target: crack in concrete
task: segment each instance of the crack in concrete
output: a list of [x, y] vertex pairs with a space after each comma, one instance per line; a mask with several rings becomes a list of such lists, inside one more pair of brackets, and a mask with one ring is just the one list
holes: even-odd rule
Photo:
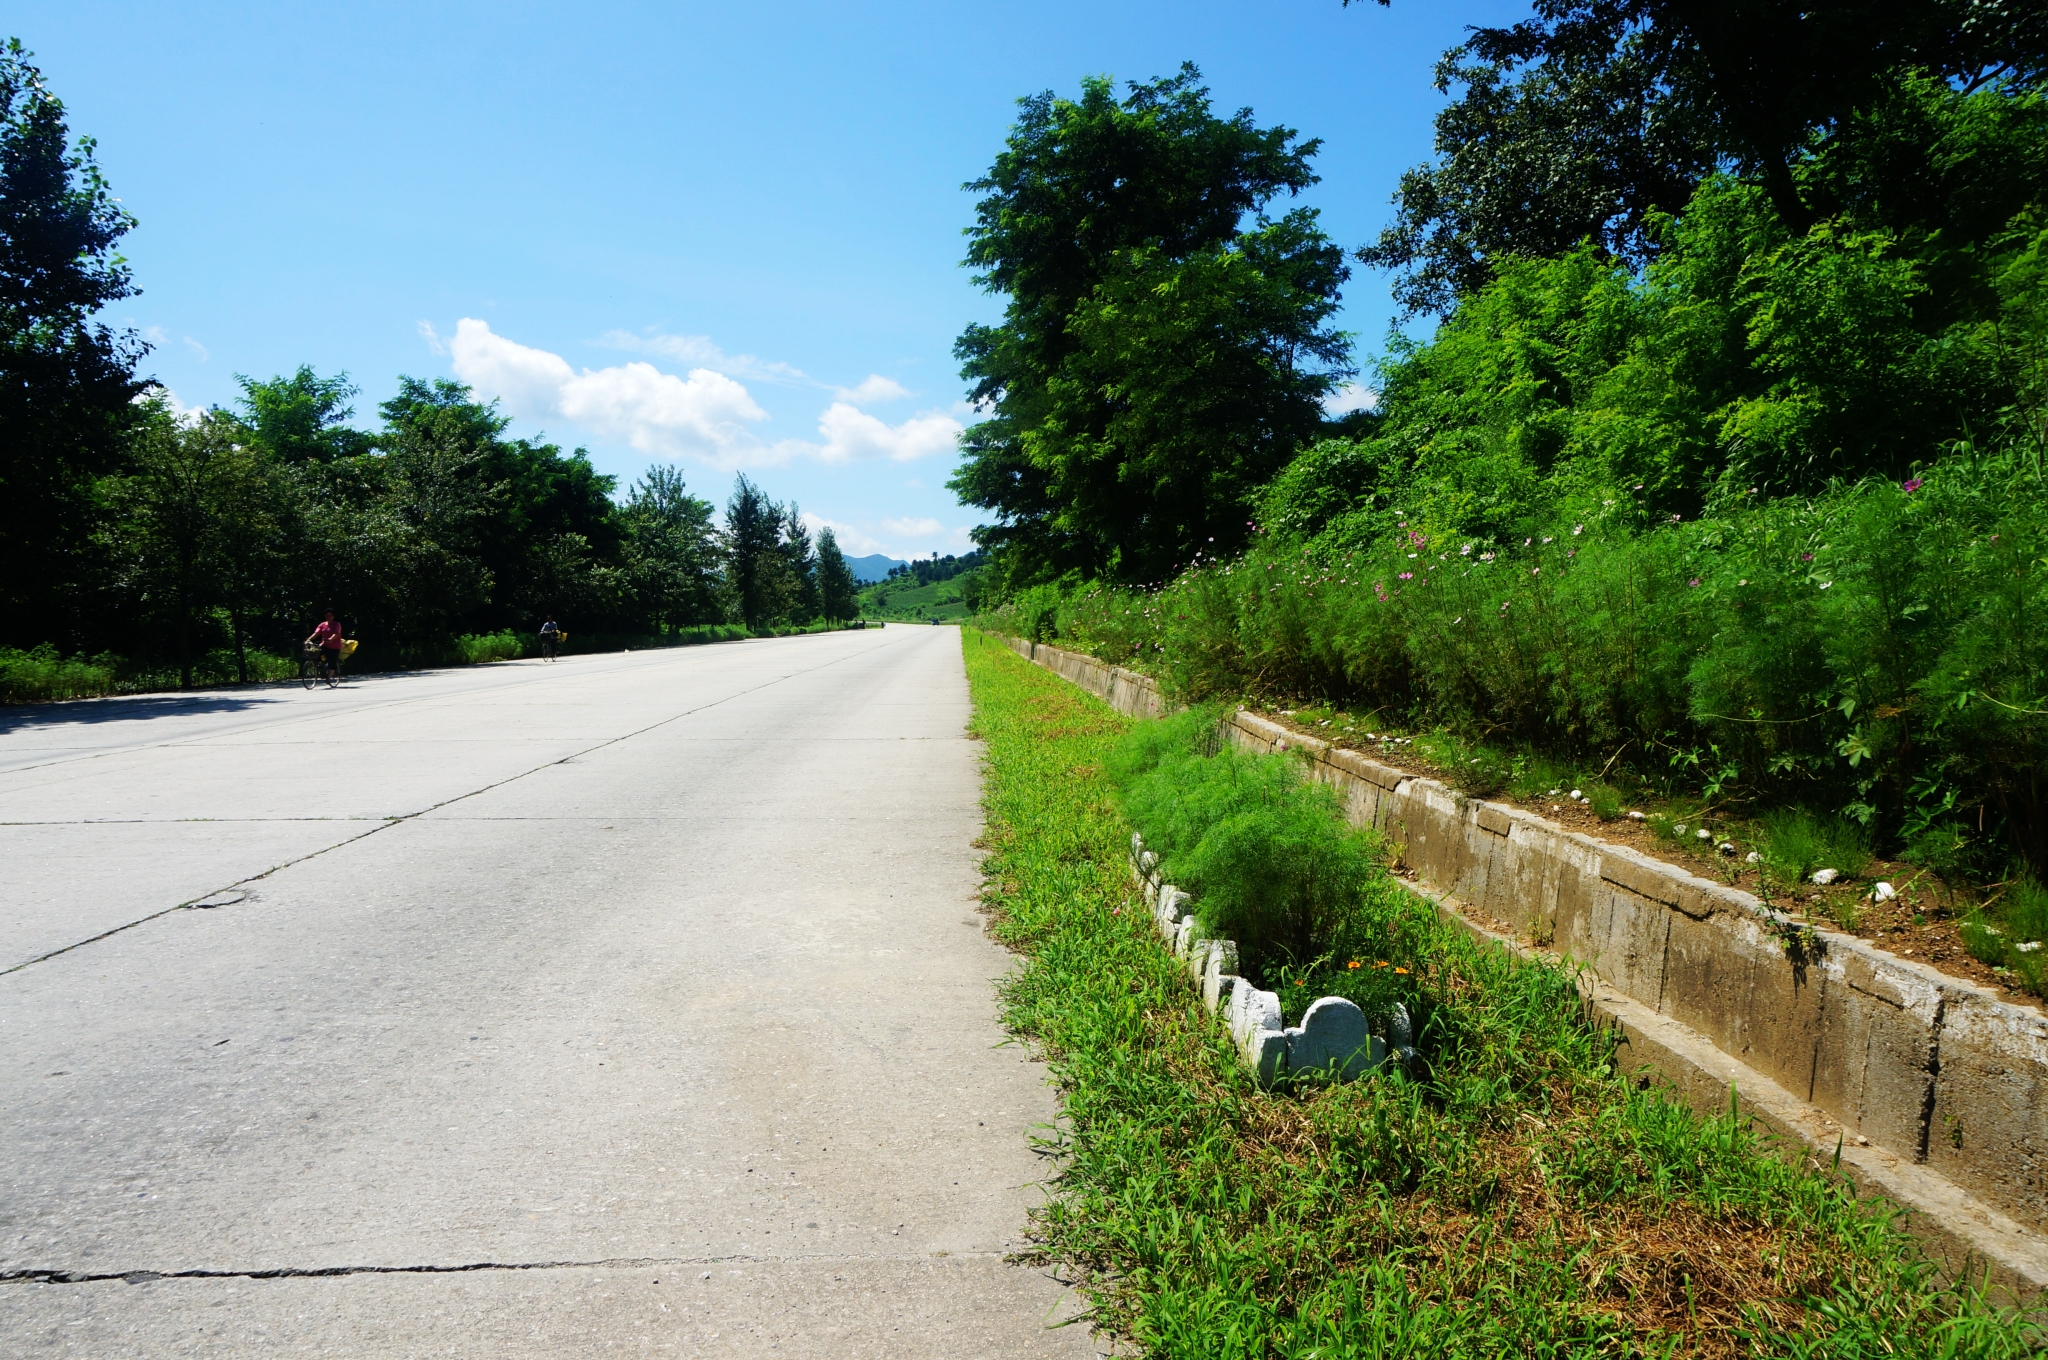
[[[389, 817], [362, 832], [147, 915], [0, 970], [1, 978], [180, 911], [185, 911], [222, 894], [254, 884], [281, 871], [342, 848], [380, 832], [476, 796], [493, 791], [528, 776], [633, 739], [693, 715], [852, 658], [854, 652], [805, 669], [789, 672], [757, 685], [721, 697], [639, 728], [410, 812]], [[164, 743], [166, 747], [188, 743]]]
[[119, 1281], [136, 1284], [165, 1280], [250, 1279], [313, 1279], [363, 1275], [418, 1275], [589, 1269], [655, 1269], [712, 1265], [841, 1262], [853, 1263], [928, 1262], [936, 1259], [973, 1261], [1010, 1260], [1011, 1253], [991, 1251], [951, 1251], [939, 1253], [889, 1254], [826, 1253], [774, 1255], [733, 1254], [696, 1257], [652, 1257], [522, 1262], [485, 1262], [388, 1266], [285, 1267], [242, 1269], [195, 1268], [170, 1271], [137, 1270], [96, 1272], [28, 1268], [0, 1270], [0, 1283], [80, 1284]]

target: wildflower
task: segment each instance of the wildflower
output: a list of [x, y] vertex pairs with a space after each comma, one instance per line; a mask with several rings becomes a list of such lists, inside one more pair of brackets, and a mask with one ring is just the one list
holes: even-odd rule
[[1829, 589], [1833, 582], [1824, 582], [1819, 584], [1818, 588], [1823, 591]]
[[1553, 542], [1554, 538], [1551, 536], [1545, 536], [1542, 540], [1543, 543], [1547, 545]]
[[1578, 536], [1582, 534], [1584, 529], [1583, 523], [1575, 526], [1572, 532], [1573, 536]]
[[1358, 970], [1361, 966], [1361, 962], [1355, 959], [1350, 961], [1347, 966], [1348, 970]]
[[1688, 583], [1689, 587], [1698, 587], [1701, 583], [1701, 578], [1694, 577]]
[[1408, 580], [1413, 579], [1413, 573], [1405, 571], [1398, 574], [1397, 579], [1404, 580]]
[[1294, 986], [1301, 987], [1305, 986], [1305, 979], [1298, 979], [1295, 980]]
[[1568, 550], [1567, 556], [1568, 560], [1576, 557], [1576, 549]]
[[1460, 556], [1469, 556], [1472, 552], [1475, 545], [1470, 542], [1460, 549]]
[[1531, 539], [1525, 538], [1525, 547], [1531, 546], [1533, 540]]
[[1404, 975], [1409, 973], [1408, 968], [1396, 966], [1393, 971], [1397, 974]]
[[1813, 560], [1814, 554], [1810, 552], [1800, 554], [1800, 560], [1803, 562], [1809, 562]]
[[1911, 494], [1917, 491], [1923, 484], [1922, 479], [1917, 477], [1907, 480], [1903, 485], [1902, 490], [1907, 494]]
[[1502, 612], [1506, 612], [1508, 610], [1510, 602], [1504, 600], [1501, 605]]
[[1495, 558], [1495, 554], [1489, 552], [1480, 555], [1479, 560], [1483, 562], [1492, 562]]
[[1377, 961], [1371, 966], [1375, 969], [1383, 969], [1389, 966], [1386, 961]]
[[1738, 580], [1738, 586], [1746, 586], [1748, 583], [1746, 578]]
[[1670, 516], [1670, 522], [1675, 524], [1681, 522], [1682, 516], [1675, 513]]

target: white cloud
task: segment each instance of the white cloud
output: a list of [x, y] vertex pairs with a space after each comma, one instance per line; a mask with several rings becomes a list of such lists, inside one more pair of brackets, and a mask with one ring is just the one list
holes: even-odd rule
[[781, 459], [777, 450], [765, 446], [746, 426], [768, 418], [739, 382], [707, 368], [692, 369], [687, 378], [664, 373], [644, 361], [577, 373], [562, 357], [497, 336], [483, 320], [462, 318], [448, 346], [456, 376], [483, 396], [500, 400], [513, 415], [537, 422], [558, 416], [651, 456], [691, 456], [725, 468]]
[[860, 404], [907, 398], [912, 394], [896, 381], [879, 374], [871, 374], [858, 385], [852, 388], [840, 387], [833, 388], [835, 395], [843, 401]]
[[[483, 319], [462, 318], [449, 339], [423, 321], [419, 330], [431, 349], [449, 355], [455, 375], [485, 399], [498, 399], [513, 416], [538, 423], [561, 419], [653, 457], [694, 457], [722, 468], [769, 465], [809, 456], [831, 464], [881, 459], [900, 463], [954, 451], [961, 424], [944, 413], [927, 410], [893, 426], [843, 399], [830, 404], [818, 420], [823, 444], [791, 439], [767, 443], [751, 427], [769, 418], [739, 380], [708, 365], [691, 368], [685, 379], [640, 361], [580, 372], [559, 355], [498, 336]], [[643, 349], [661, 343], [669, 352], [724, 357], [709, 341], [686, 337], [639, 337], [613, 332]], [[876, 397], [905, 392], [889, 379], [873, 376], [851, 392]], [[801, 376], [798, 370], [741, 356], [748, 364]]]
[[151, 345], [160, 347], [168, 342], [168, 336], [161, 325], [151, 325], [142, 329], [141, 333], [144, 339]]
[[830, 520], [807, 511], [800, 514], [801, 520], [814, 538], [821, 529], [828, 527], [832, 529], [842, 552], [849, 556], [860, 557], [878, 553], [889, 556], [903, 556], [890, 549], [888, 545], [853, 524]]
[[833, 520], [805, 511], [800, 517], [814, 535], [822, 527], [831, 527], [843, 552], [856, 557], [877, 553], [904, 560], [930, 557], [935, 552], [971, 550], [970, 530], [966, 525], [948, 529], [938, 519], [926, 517], [901, 517], [857, 524]]
[[1345, 384], [1324, 399], [1323, 404], [1326, 413], [1333, 417], [1363, 410], [1371, 410], [1376, 407], [1379, 393], [1360, 384], [1354, 382]]
[[193, 351], [202, 363], [210, 361], [210, 351], [200, 342], [189, 336], [182, 338], [182, 343]]
[[785, 363], [762, 360], [752, 355], [729, 355], [707, 337], [670, 335], [661, 333], [639, 334], [623, 330], [612, 330], [596, 342], [606, 347], [665, 357], [734, 377], [780, 384], [799, 385], [818, 385], [799, 369]]
[[820, 417], [819, 429], [826, 442], [817, 455], [830, 464], [881, 458], [901, 463], [936, 454], [954, 452], [962, 427], [957, 420], [938, 412], [924, 412], [893, 427], [843, 401], [834, 401]]

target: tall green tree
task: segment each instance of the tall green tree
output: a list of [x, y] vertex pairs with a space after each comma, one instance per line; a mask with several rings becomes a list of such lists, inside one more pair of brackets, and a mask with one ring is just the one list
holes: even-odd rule
[[182, 687], [193, 685], [195, 660], [216, 612], [228, 613], [240, 679], [249, 678], [241, 622], [253, 599], [262, 600], [265, 582], [282, 574], [283, 502], [273, 468], [248, 429], [223, 411], [206, 412], [190, 424], [179, 422], [160, 400], [149, 403], [132, 440], [128, 468], [102, 489], [111, 510], [110, 531], [118, 578], [137, 615], [130, 629], [162, 629], [168, 647], [150, 647], [142, 638], [125, 638], [130, 653], [168, 652], [176, 659]]
[[1585, 239], [1633, 267], [1656, 253], [1655, 215], [1676, 213], [1710, 172], [1733, 172], [1763, 187], [1785, 227], [1799, 235], [1839, 207], [1821, 182], [1800, 173], [1809, 156], [1854, 140], [1860, 115], [1888, 99], [1904, 73], [1920, 72], [1963, 93], [1998, 81], [2029, 89], [2048, 71], [2048, 10], [2016, 0], [1843, 0], [1794, 4], [1787, 0], [1536, 0], [1531, 18], [1515, 25], [1479, 27], [1437, 67], [1438, 89], [1461, 91], [1437, 118], [1437, 161], [1405, 174], [1395, 196], [1397, 219], [1360, 258], [1401, 272], [1395, 295], [1411, 311], [1445, 313], [1507, 258], [1557, 256]]
[[326, 463], [367, 453], [374, 444], [373, 436], [349, 426], [355, 412], [350, 400], [360, 393], [346, 373], [327, 378], [318, 377], [310, 365], [301, 365], [294, 374], [261, 381], [238, 375], [237, 381], [244, 393], [241, 404], [245, 421], [273, 455], [288, 465], [305, 462]]
[[625, 558], [632, 594], [646, 622], [657, 628], [673, 628], [722, 621], [725, 613], [720, 600], [720, 553], [712, 503], [688, 493], [680, 468], [656, 464], [631, 488], [622, 512], [626, 525]]
[[793, 501], [786, 509], [783, 533], [782, 550], [787, 567], [790, 588], [788, 615], [792, 622], [807, 624], [821, 616], [822, 606], [817, 567], [818, 561], [811, 537]]
[[838, 544], [833, 530], [828, 526], [820, 529], [816, 544], [817, 573], [821, 615], [830, 622], [842, 622], [853, 618], [857, 611], [858, 586]]
[[786, 617], [793, 592], [787, 557], [782, 549], [783, 509], [743, 474], [738, 476], [726, 512], [724, 531], [727, 583], [741, 620], [750, 628], [766, 627]]
[[965, 501], [996, 514], [976, 535], [1011, 581], [1022, 582], [1072, 571], [1154, 580], [1198, 551], [1230, 551], [1244, 542], [1249, 498], [1322, 423], [1321, 399], [1347, 374], [1348, 337], [1329, 328], [1347, 272], [1341, 252], [1320, 230], [1310, 209], [1269, 220], [1266, 206], [1317, 182], [1309, 163], [1320, 144], [1284, 127], [1259, 128], [1249, 110], [1219, 118], [1193, 65], [1170, 78], [1134, 84], [1120, 101], [1109, 79], [1087, 80], [1077, 101], [1044, 94], [1028, 98], [989, 174], [966, 187], [980, 193], [967, 259], [983, 288], [1009, 298], [1000, 326], [971, 325], [955, 345], [975, 403], [990, 414], [962, 437], [963, 464], [949, 485]]
[[0, 50], [0, 501], [0, 604], [10, 616], [38, 618], [54, 630], [71, 625], [84, 605], [82, 588], [89, 571], [86, 555], [97, 520], [95, 480], [119, 467], [128, 431], [141, 415], [131, 403], [143, 389], [134, 369], [147, 348], [132, 332], [117, 332], [92, 318], [107, 304], [135, 294], [129, 267], [114, 248], [135, 221], [114, 198], [94, 159], [93, 139], [70, 140], [64, 109], [18, 40]]

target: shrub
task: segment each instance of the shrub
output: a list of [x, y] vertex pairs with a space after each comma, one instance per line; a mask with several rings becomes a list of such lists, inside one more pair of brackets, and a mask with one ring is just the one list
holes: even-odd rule
[[52, 645], [45, 643], [27, 651], [0, 647], [0, 703], [36, 703], [79, 698], [112, 693], [116, 685], [113, 657], [63, 659]]
[[1515, 790], [1559, 787], [1571, 769], [1603, 768], [1618, 750], [1627, 776], [1698, 794], [1709, 804], [1799, 805], [1848, 816], [1924, 863], [1947, 869], [1992, 869], [2015, 853], [2048, 874], [2048, 679], [2048, 497], [2028, 460], [1962, 451], [1903, 483], [1871, 480], [1760, 504], [1734, 492], [1705, 520], [1649, 526], [1626, 492], [1597, 499], [1546, 529], [1493, 541], [1404, 518], [1366, 545], [1269, 537], [1241, 560], [1192, 570], [1159, 591], [1041, 587], [990, 615], [990, 624], [1151, 672], [1181, 701], [1246, 698], [1334, 702], [1408, 728], [1439, 727], [1529, 752]]
[[496, 634], [469, 634], [454, 639], [454, 648], [461, 661], [467, 664], [477, 664], [494, 661], [516, 659], [524, 654], [524, 647], [516, 635], [509, 630]]
[[1206, 933], [1237, 940], [1246, 974], [1277, 986], [1285, 969], [1309, 972], [1340, 942], [1367, 887], [1381, 876], [1374, 838], [1343, 823], [1332, 790], [1305, 778], [1298, 760], [1252, 755], [1219, 741], [1217, 714], [1199, 710], [1139, 728], [1125, 739], [1111, 768], [1126, 812], [1160, 854], [1165, 872], [1193, 894]]

